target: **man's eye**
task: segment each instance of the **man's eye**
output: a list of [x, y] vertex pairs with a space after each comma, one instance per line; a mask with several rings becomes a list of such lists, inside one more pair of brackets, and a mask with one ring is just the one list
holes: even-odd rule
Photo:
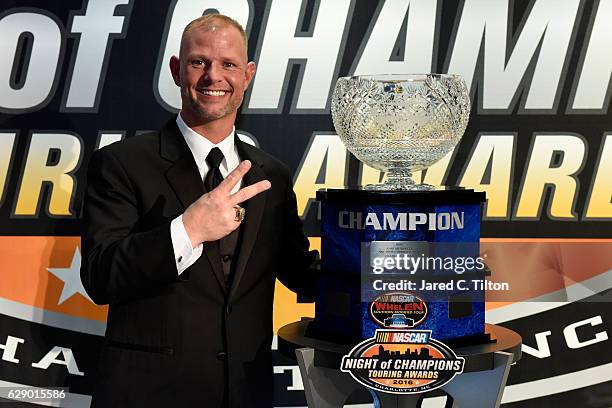
[[230, 62], [225, 62], [224, 65], [225, 68], [232, 68], [236, 67], [236, 65]]
[[190, 64], [191, 62], [192, 67], [196, 68], [200, 68], [200, 67], [204, 66], [204, 61], [199, 59], [193, 59], [195, 60], [191, 60]]

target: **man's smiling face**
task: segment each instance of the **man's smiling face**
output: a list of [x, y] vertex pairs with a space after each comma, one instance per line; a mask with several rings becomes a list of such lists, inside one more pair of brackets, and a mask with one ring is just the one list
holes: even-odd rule
[[217, 120], [226, 120], [234, 122], [238, 109], [242, 103], [244, 94], [255, 72], [255, 66], [254, 62], [248, 62], [245, 42], [239, 31], [231, 25], [224, 24], [210, 28], [195, 28], [184, 37], [181, 46], [180, 61], [175, 59], [171, 62], [171, 69], [175, 82], [181, 87], [182, 109], [182, 115], [187, 123], [201, 124]]

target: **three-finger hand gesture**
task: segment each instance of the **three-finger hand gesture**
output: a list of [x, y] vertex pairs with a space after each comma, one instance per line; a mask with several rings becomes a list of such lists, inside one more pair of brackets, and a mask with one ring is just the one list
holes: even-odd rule
[[231, 192], [251, 167], [250, 161], [244, 160], [213, 190], [204, 194], [187, 208], [183, 215], [183, 224], [194, 248], [202, 242], [214, 241], [226, 236], [239, 226], [241, 221], [237, 219], [235, 206], [270, 188], [272, 184], [267, 180], [263, 180], [257, 183], [244, 187], [232, 194]]

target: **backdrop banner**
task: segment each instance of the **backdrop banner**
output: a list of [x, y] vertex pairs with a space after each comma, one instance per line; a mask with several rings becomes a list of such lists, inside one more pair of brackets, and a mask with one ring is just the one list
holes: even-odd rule
[[[489, 298], [487, 320], [518, 331], [524, 340], [522, 360], [512, 368], [503, 399], [504, 407], [612, 407], [612, 295], [612, 120], [609, 114], [612, 65], [612, 0], [149, 0], [3, 0], [0, 4], [0, 338], [0, 399], [16, 388], [59, 389], [65, 393], [62, 406], [88, 407], [108, 310], [91, 302], [80, 281], [80, 214], [88, 160], [99, 147], [158, 128], [178, 112], [181, 98], [168, 70], [170, 56], [177, 54], [182, 30], [191, 19], [215, 10], [233, 17], [245, 26], [249, 35], [249, 57], [257, 63], [257, 73], [245, 98], [236, 128], [239, 135], [284, 161], [293, 172], [298, 206], [313, 247], [320, 247], [319, 208], [314, 200], [317, 189], [361, 185], [382, 180], [383, 174], [356, 161], [335, 134], [330, 115], [330, 96], [338, 76], [386, 73], [454, 73], [463, 75], [472, 95], [472, 113], [465, 136], [455, 150], [415, 179], [436, 185], [457, 185], [486, 192], [481, 251], [496, 281], [509, 283], [512, 289], [503, 296]], [[276, 407], [306, 406], [303, 387], [296, 362], [273, 350]], [[277, 283], [274, 329], [314, 313], [314, 306]]]

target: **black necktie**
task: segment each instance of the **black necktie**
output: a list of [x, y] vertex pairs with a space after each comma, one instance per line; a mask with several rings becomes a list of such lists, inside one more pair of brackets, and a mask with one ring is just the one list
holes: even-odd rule
[[[223, 272], [227, 289], [231, 282], [230, 276], [232, 271], [232, 260], [238, 241], [238, 228], [228, 235], [213, 243], [217, 248], [221, 257]], [[209, 153], [206, 159], [209, 169], [204, 179], [204, 187], [210, 192], [215, 188], [223, 181], [223, 177], [219, 168], [220, 164], [224, 158], [223, 154], [219, 148], [213, 147]]]
[[223, 181], [223, 177], [219, 167], [224, 157], [222, 151], [217, 147], [213, 147], [206, 158], [206, 161], [209, 167], [208, 173], [206, 175], [204, 180], [204, 184], [207, 191], [211, 191], [219, 185]]

